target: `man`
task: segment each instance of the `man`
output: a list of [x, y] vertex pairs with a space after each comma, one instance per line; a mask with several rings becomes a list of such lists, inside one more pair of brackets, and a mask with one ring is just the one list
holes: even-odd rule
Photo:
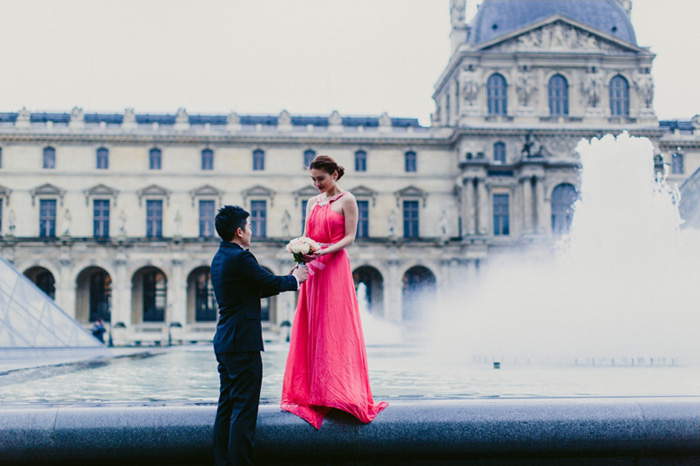
[[220, 378], [220, 394], [214, 429], [214, 454], [217, 465], [253, 465], [254, 451], [253, 446], [262, 378], [262, 364], [260, 352], [264, 350], [262, 336], [260, 299], [284, 291], [296, 290], [307, 279], [307, 269], [295, 268], [286, 276], [274, 276], [259, 266], [255, 258], [247, 249], [250, 244], [252, 233], [248, 212], [240, 207], [227, 205], [220, 209], [215, 219], [215, 227], [222, 241], [212, 261], [210, 274], [220, 313], [214, 340], [214, 345]]

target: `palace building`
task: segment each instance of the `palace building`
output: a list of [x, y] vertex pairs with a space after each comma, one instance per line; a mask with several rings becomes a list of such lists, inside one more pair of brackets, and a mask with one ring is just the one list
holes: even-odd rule
[[[467, 294], [490, 257], [532, 244], [548, 244], [567, 231], [578, 192], [580, 161], [574, 147], [580, 139], [625, 131], [652, 139], [657, 152], [656, 167], [668, 171], [671, 184], [681, 184], [700, 167], [700, 115], [686, 121], [658, 121], [654, 111], [653, 52], [637, 43], [630, 17], [630, 0], [484, 0], [471, 22], [465, 20], [465, 0], [451, 1], [451, 57], [437, 79], [433, 95], [435, 109], [430, 126], [421, 126], [417, 119], [380, 116], [297, 115], [282, 111], [277, 115], [194, 115], [181, 108], [174, 114], [143, 114], [130, 109], [113, 114], [90, 113], [76, 107], [69, 113], [43, 113], [24, 109], [0, 114], [0, 254], [45, 291], [65, 311], [86, 327], [99, 316], [108, 323], [114, 344], [208, 341], [213, 335], [218, 311], [209, 281], [209, 263], [219, 244], [212, 220], [221, 204], [240, 204], [250, 211], [254, 230], [253, 249], [261, 265], [277, 275], [287, 273], [294, 263], [284, 247], [290, 238], [301, 234], [307, 200], [316, 193], [304, 168], [317, 154], [329, 154], [347, 169], [340, 185], [357, 196], [360, 216], [356, 242], [349, 250], [354, 278], [366, 286], [370, 313], [392, 322], [417, 321], [432, 293], [458, 289]], [[283, 335], [296, 306], [293, 292], [266, 299], [263, 319], [270, 336]]]

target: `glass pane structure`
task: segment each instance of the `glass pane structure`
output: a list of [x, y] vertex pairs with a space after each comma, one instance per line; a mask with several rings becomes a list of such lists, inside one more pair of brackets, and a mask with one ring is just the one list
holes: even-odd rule
[[26, 277], [21, 274], [0, 257], [0, 349], [35, 348], [99, 348], [105, 346], [87, 332], [73, 319], [66, 314], [43, 292]]

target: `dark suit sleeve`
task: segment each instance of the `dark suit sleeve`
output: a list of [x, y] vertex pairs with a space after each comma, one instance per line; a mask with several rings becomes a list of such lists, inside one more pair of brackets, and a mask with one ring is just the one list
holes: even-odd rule
[[281, 276], [277, 276], [270, 273], [261, 267], [253, 256], [249, 251], [243, 251], [239, 260], [239, 266], [240, 266], [246, 281], [259, 287], [262, 291], [262, 297], [272, 296], [284, 291], [292, 291], [297, 289], [297, 280], [292, 275]]

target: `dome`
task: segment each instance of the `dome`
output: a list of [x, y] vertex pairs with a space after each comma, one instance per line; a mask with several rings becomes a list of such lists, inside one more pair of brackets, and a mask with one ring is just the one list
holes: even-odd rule
[[635, 33], [629, 17], [620, 4], [615, 0], [484, 0], [471, 23], [471, 32], [468, 42], [478, 44], [486, 42], [551, 16], [558, 14], [629, 43], [636, 45]]

